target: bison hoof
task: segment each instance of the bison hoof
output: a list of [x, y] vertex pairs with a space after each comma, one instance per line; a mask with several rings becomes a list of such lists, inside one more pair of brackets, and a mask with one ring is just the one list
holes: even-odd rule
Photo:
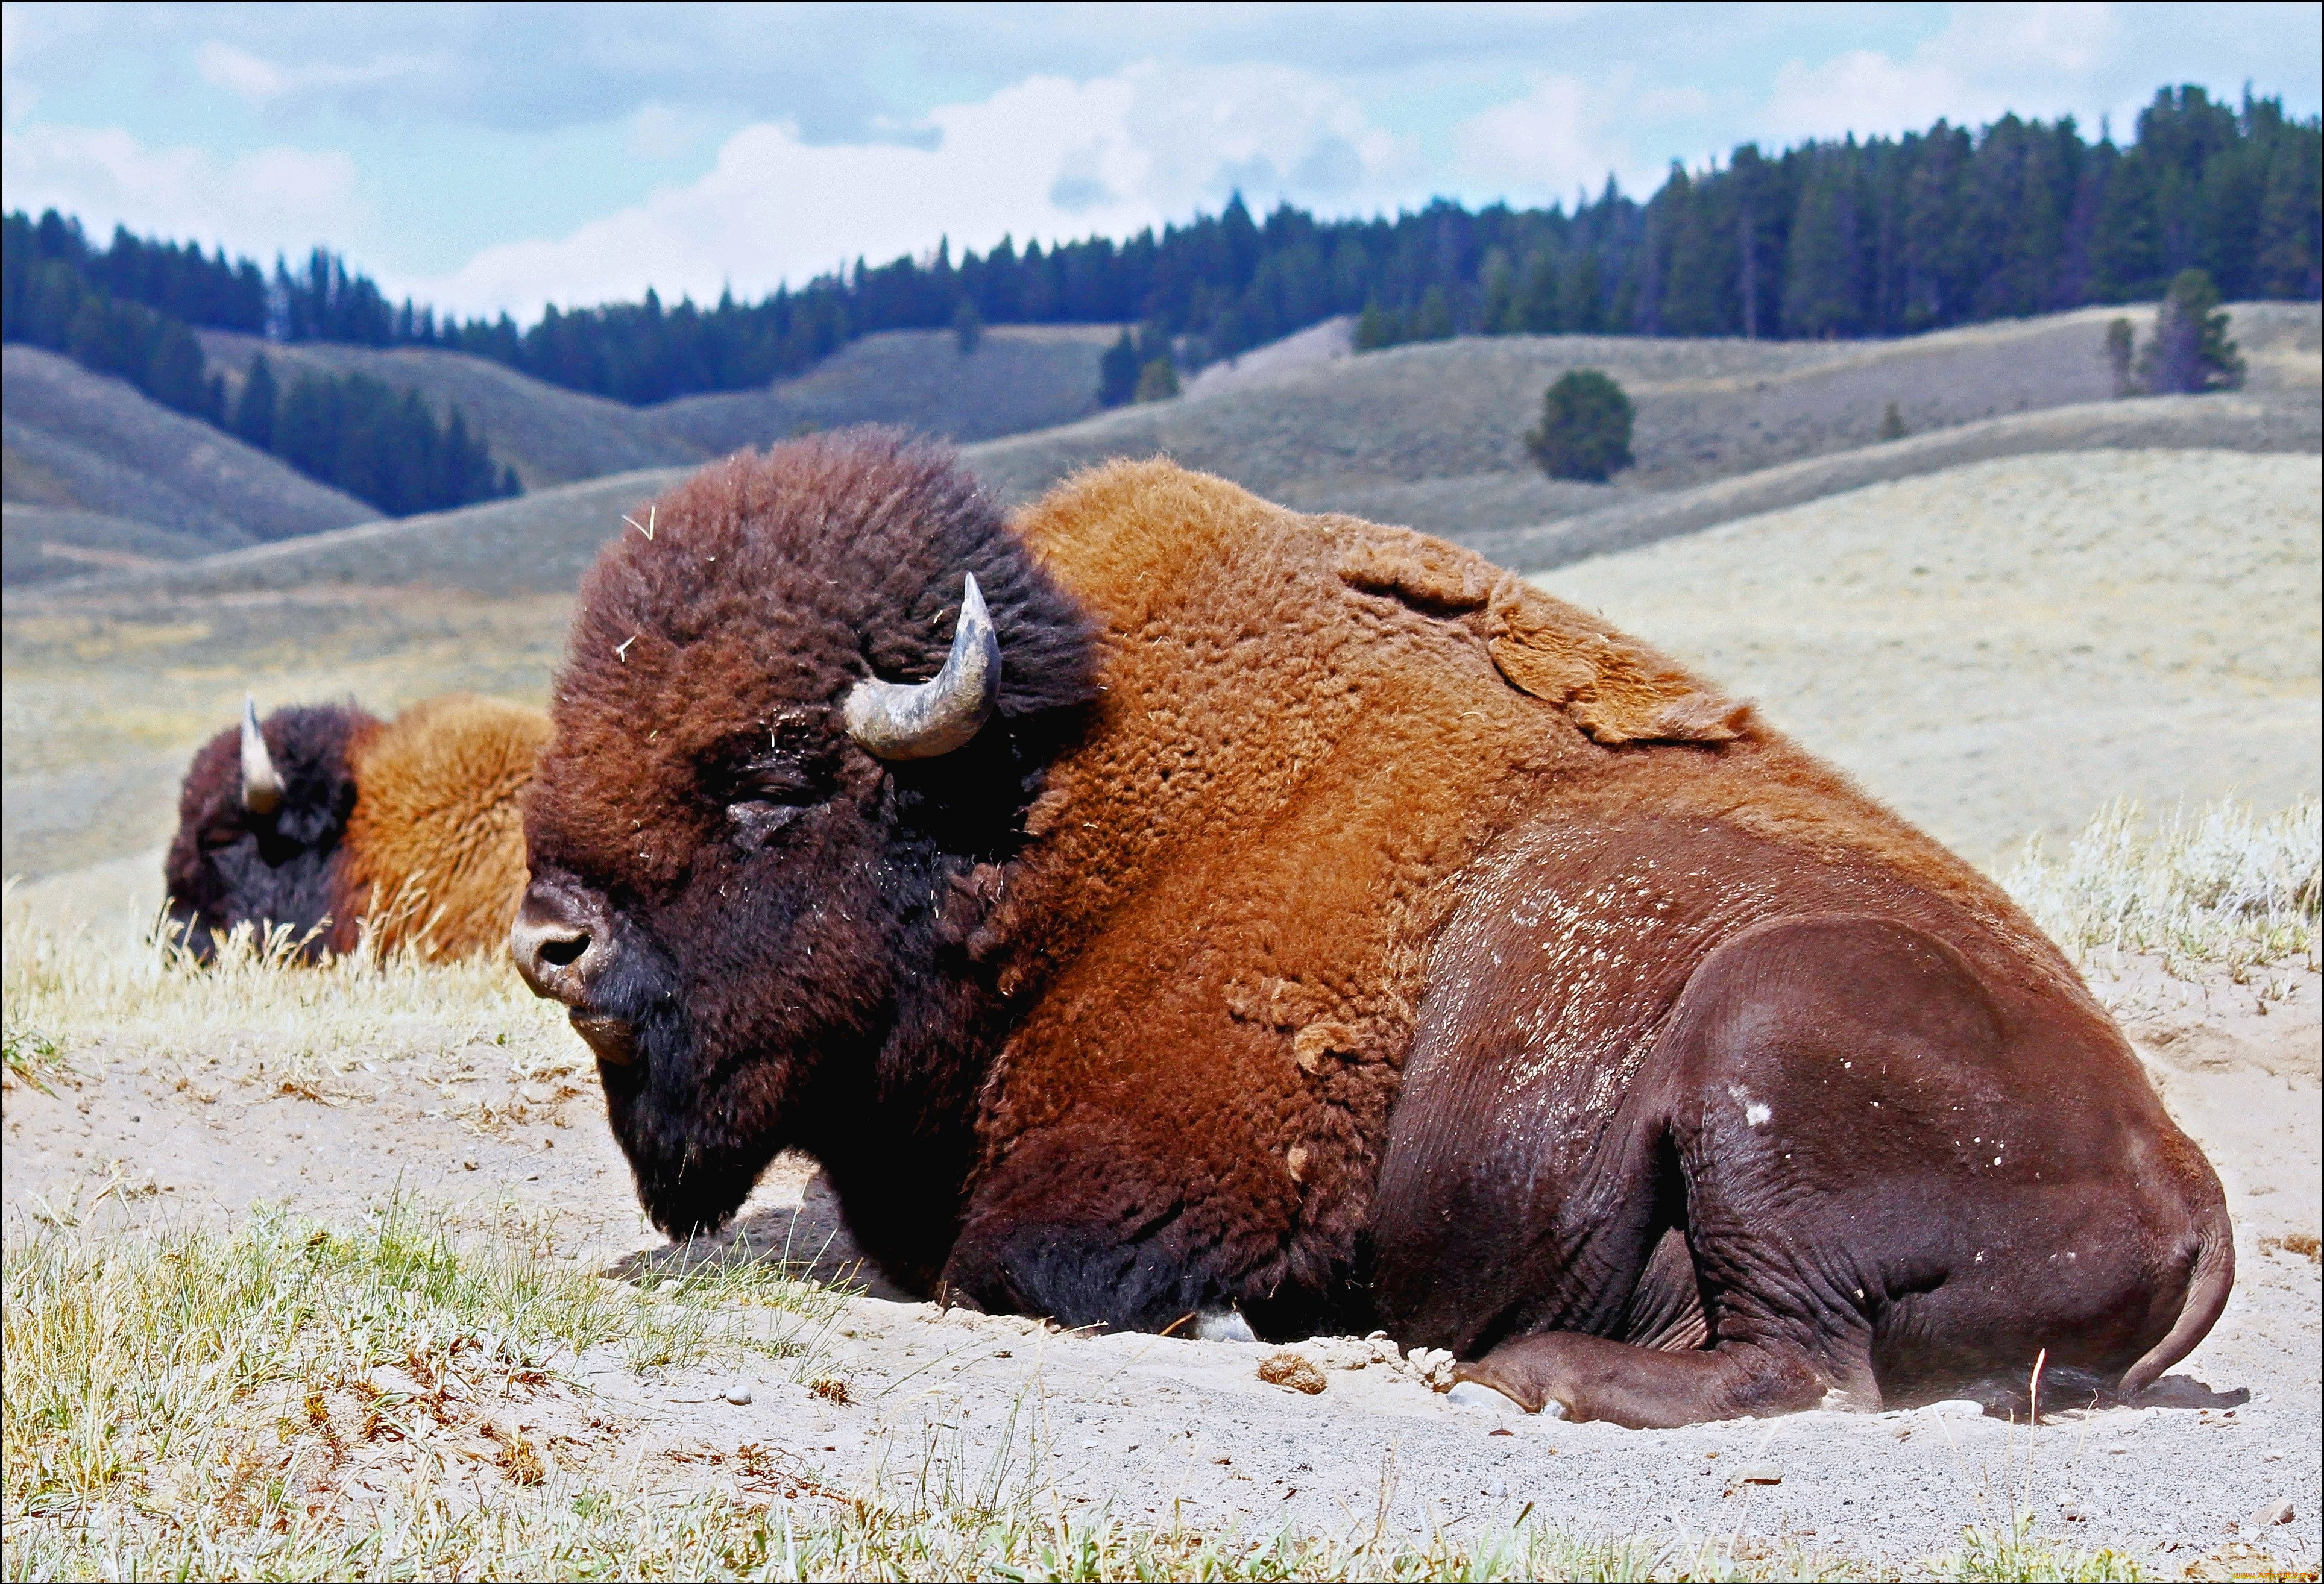
[[1195, 1335], [1199, 1340], [1244, 1343], [1256, 1343], [1259, 1340], [1248, 1322], [1236, 1309], [1227, 1308], [1204, 1312], [1196, 1318]]

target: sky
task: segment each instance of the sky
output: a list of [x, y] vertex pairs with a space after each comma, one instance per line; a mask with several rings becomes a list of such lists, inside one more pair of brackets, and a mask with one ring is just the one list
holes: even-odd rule
[[2319, 114], [2324, 9], [2314, 4], [1158, 5], [9, 5], [0, 7], [0, 183], [7, 207], [77, 213], [100, 241], [115, 224], [269, 259], [328, 244], [399, 296], [462, 313], [536, 316], [542, 303], [761, 293], [864, 258], [1102, 234], [1120, 235], [1216, 209], [1236, 190], [1259, 210], [1285, 199], [1328, 216], [1388, 214], [1437, 197], [1540, 205], [1604, 186], [1650, 193], [1674, 160], [1699, 168], [1748, 141], [1768, 148], [1813, 139], [2066, 113], [2128, 138], [2138, 109], [2165, 82], [2282, 97], [2296, 116]]

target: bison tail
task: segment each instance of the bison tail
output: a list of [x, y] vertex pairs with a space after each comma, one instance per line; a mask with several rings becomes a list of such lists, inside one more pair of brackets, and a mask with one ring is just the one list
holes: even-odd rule
[[2222, 1196], [2216, 1197], [2199, 1235], [2199, 1247], [2181, 1314], [2169, 1333], [2126, 1372], [2119, 1391], [2125, 1398], [2136, 1396], [2198, 1346], [2222, 1313], [2233, 1285], [2236, 1264], [2232, 1228]]

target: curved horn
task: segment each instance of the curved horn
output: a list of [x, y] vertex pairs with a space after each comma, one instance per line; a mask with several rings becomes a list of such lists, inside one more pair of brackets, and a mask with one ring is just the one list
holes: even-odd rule
[[246, 810], [262, 815], [272, 813], [281, 802], [282, 786], [260, 729], [253, 696], [246, 695], [240, 732], [240, 751], [242, 778], [242, 801]]
[[990, 717], [995, 705], [1001, 663], [1001, 649], [976, 578], [966, 576], [954, 637], [948, 658], [936, 677], [923, 684], [896, 684], [869, 677], [856, 685], [844, 701], [844, 716], [849, 734], [875, 757], [891, 760], [927, 759], [947, 753], [969, 742]]

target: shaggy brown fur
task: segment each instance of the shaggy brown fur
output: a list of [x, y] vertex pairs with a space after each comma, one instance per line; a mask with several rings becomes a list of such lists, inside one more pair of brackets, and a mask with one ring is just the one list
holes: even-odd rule
[[164, 865], [171, 911], [196, 952], [206, 956], [236, 926], [287, 926], [308, 957], [352, 952], [366, 934], [382, 951], [412, 945], [433, 957], [502, 951], [527, 874], [518, 802], [549, 729], [540, 713], [463, 693], [421, 701], [387, 724], [348, 705], [279, 710], [261, 728], [287, 793], [280, 807], [261, 815], [242, 806], [237, 733], [229, 728], [198, 751], [181, 791], [180, 825]]
[[548, 720], [537, 711], [472, 695], [456, 693], [422, 701], [367, 738], [355, 752], [357, 800], [346, 828], [351, 876], [368, 894], [370, 922], [383, 951], [414, 943], [430, 956], [465, 956], [502, 951], [528, 876], [519, 796], [530, 782], [536, 759], [549, 736]]
[[[1028, 826], [1037, 840], [1012, 886], [1020, 980], [1055, 981], [1028, 1006], [988, 1089], [988, 1158], [1041, 1156], [979, 1184], [968, 1225], [1081, 1217], [1116, 1237], [1167, 1212], [1189, 1257], [1222, 1262], [1246, 1294], [1303, 1293], [1356, 1266], [1404, 1056], [1429, 976], [1429, 949], [1462, 896], [1456, 879], [1498, 836], [1553, 807], [1577, 820], [1646, 809], [1733, 823], [1782, 843], [1805, 865], [1874, 862], [1960, 900], [1978, 924], [2063, 980], [2071, 972], [1991, 883], [1663, 657], [1453, 546], [1347, 518], [1301, 516], [1167, 464], [1117, 464], [1077, 479], [1027, 511], [1016, 527], [1046, 571], [1101, 614], [1108, 635], [1099, 710], [1085, 748], [1061, 760]], [[1125, 1162], [1169, 1161], [1169, 1181], [1140, 1185]], [[1612, 744], [1707, 741], [1724, 745], [1609, 752]]]
[[[776, 1148], [796, 1144], [824, 1156], [859, 1235], [900, 1274], [987, 1305], [1161, 1330], [1197, 1308], [1233, 1303], [1265, 1333], [1382, 1322], [1405, 1342], [1451, 1346], [1512, 1396], [1641, 1423], [1798, 1406], [2030, 1361], [2031, 1347], [2140, 1386], [2209, 1327], [2232, 1269], [2218, 1186], [2067, 964], [1993, 886], [1709, 686], [1635, 641], [1451, 546], [1342, 517], [1303, 517], [1165, 463], [1118, 464], [1073, 480], [1005, 529], [935, 454], [862, 436], [806, 442], [713, 468], [661, 505], [656, 540], [625, 539], [590, 575], [529, 821], [535, 875], [520, 924], [548, 944], [522, 966], [600, 1050], [615, 1126], [650, 1210], [674, 1233], [723, 1220]], [[964, 570], [992, 597], [1006, 669], [1000, 716], [968, 749], [914, 766], [874, 761], [844, 735], [837, 705], [861, 677], [933, 674]], [[1939, 1134], [1969, 1119], [2020, 1139], [2006, 1168]], [[1931, 1116], [1934, 1080], [1967, 1086]]]

